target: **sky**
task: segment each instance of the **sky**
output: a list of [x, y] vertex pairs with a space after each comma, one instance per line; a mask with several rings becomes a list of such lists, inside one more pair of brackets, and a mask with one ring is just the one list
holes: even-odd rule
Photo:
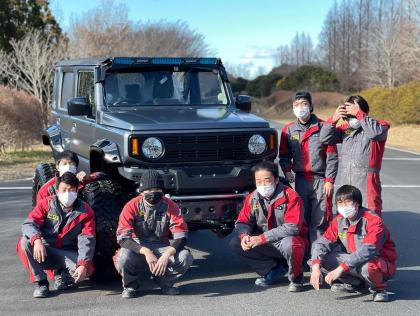
[[[297, 32], [304, 32], [311, 35], [312, 41], [316, 44], [326, 15], [333, 4], [334, 0], [214, 0], [208, 1], [194, 0], [114, 0], [118, 3], [123, 3], [129, 8], [129, 19], [135, 22], [140, 21], [157, 21], [161, 20], [172, 21], [182, 20], [188, 23], [189, 27], [204, 35], [206, 41], [215, 53], [226, 65], [236, 69], [243, 67], [250, 69], [250, 76], [269, 72], [274, 65], [273, 55], [279, 45], [288, 45]], [[50, 5], [53, 13], [64, 30], [68, 30], [71, 17], [99, 6], [102, 0], [50, 0]]]

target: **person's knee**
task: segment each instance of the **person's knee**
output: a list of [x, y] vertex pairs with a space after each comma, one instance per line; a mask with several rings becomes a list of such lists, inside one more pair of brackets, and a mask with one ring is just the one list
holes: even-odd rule
[[190, 268], [193, 262], [193, 257], [189, 250], [184, 249], [182, 250], [181, 250], [178, 256], [180, 262], [183, 269], [186, 270]]
[[135, 265], [136, 257], [137, 254], [129, 249], [121, 248], [118, 253], [117, 255], [115, 267], [116, 267], [117, 271], [121, 272], [122, 270], [128, 268], [126, 267], [131, 267]]
[[27, 253], [30, 253], [33, 249], [33, 247], [30, 242], [26, 237], [22, 237], [20, 240], [20, 245], [21, 249]]
[[287, 258], [291, 258], [293, 251], [292, 247], [293, 237], [284, 237], [280, 242], [280, 246], [282, 254]]
[[241, 244], [241, 241], [238, 235], [235, 234], [232, 238], [229, 243], [230, 249], [234, 252], [239, 254], [243, 252]]

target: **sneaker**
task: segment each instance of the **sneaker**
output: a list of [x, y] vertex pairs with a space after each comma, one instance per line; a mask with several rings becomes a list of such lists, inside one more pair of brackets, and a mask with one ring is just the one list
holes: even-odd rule
[[135, 298], [137, 295], [137, 289], [131, 288], [123, 288], [122, 294], [122, 298], [130, 299], [131, 298]]
[[376, 302], [387, 302], [389, 301], [389, 297], [387, 292], [384, 290], [382, 291], [378, 291], [373, 293], [373, 301]]
[[288, 292], [302, 292], [304, 288], [302, 283], [296, 282], [291, 281], [288, 287]]
[[342, 283], [333, 283], [331, 286], [331, 291], [335, 292], [352, 293], [356, 292], [356, 287], [350, 284]]
[[257, 286], [263, 287], [267, 287], [275, 284], [280, 282], [282, 277], [284, 276], [287, 271], [282, 265], [278, 265], [277, 267], [273, 269], [264, 276], [256, 279], [255, 284]]
[[38, 282], [38, 283], [33, 293], [33, 297], [36, 298], [44, 298], [48, 297], [49, 293], [49, 286], [48, 281], [44, 280], [44, 282], [42, 281]]
[[331, 286], [331, 291], [335, 292], [350, 293], [354, 293], [356, 292], [364, 294], [369, 292], [368, 288], [367, 288], [365, 283], [361, 283], [361, 284], [357, 286], [355, 285], [344, 283], [333, 283]]
[[164, 295], [179, 295], [180, 293], [180, 292], [179, 288], [175, 287], [162, 287], [161, 290]]
[[75, 284], [74, 281], [74, 279], [70, 274], [67, 269], [65, 269], [61, 271], [58, 271], [54, 278], [55, 288], [57, 290], [65, 290], [70, 288], [70, 286]]

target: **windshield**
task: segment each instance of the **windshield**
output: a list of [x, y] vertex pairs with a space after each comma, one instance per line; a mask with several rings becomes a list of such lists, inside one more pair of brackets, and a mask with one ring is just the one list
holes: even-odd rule
[[105, 101], [108, 106], [113, 107], [139, 106], [148, 105], [226, 105], [228, 102], [223, 82], [217, 69], [204, 68], [191, 68], [167, 67], [156, 69], [139, 69], [125, 71], [111, 72], [106, 75], [105, 86]]

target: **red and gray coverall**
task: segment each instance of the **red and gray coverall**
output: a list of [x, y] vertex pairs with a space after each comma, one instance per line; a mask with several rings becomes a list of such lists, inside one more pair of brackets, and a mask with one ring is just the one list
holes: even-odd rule
[[[188, 232], [187, 225], [180, 214], [180, 210], [176, 203], [165, 197], [156, 205], [150, 206], [144, 202], [143, 197], [139, 195], [127, 203], [123, 209], [120, 215], [117, 233], [117, 241], [121, 247], [116, 253], [114, 257], [114, 263], [117, 270], [122, 276], [123, 288], [139, 288], [138, 280], [139, 274], [147, 264], [144, 256], [139, 253], [142, 246], [149, 248], [155, 255], [158, 258], [171, 246], [176, 249], [176, 254], [169, 258], [168, 266], [163, 277], [155, 277], [155, 280], [160, 287], [172, 287], [176, 281], [188, 270], [192, 263], [193, 258], [190, 252], [184, 248]], [[169, 236], [171, 232], [174, 240], [172, 246], [169, 241]]]
[[[380, 291], [386, 289], [386, 280], [390, 279], [394, 274], [396, 270], [396, 265], [397, 255], [394, 242], [390, 238], [390, 234], [381, 217], [374, 212], [365, 208], [361, 208], [356, 220], [351, 222], [340, 215], [336, 216], [321, 238], [312, 244], [312, 254], [310, 264], [319, 263], [323, 269], [324, 273], [335, 269], [339, 265], [343, 267], [345, 272], [340, 279], [342, 282], [360, 286], [360, 280], [367, 282], [373, 290]], [[336, 247], [341, 241], [342, 247]]]
[[[79, 265], [86, 265], [88, 277], [94, 270], [92, 261], [95, 248], [95, 216], [93, 211], [88, 204], [79, 199], [75, 201], [71, 210], [67, 212], [64, 212], [56, 196], [50, 196], [39, 202], [29, 214], [22, 226], [22, 236], [17, 243], [17, 251], [22, 263], [29, 273], [30, 281], [33, 282], [48, 279], [45, 270], [54, 270], [58, 271], [67, 268], [71, 276]], [[44, 262], [40, 263], [34, 259], [33, 255], [34, 241], [40, 238], [46, 248], [47, 255]]]
[[[38, 191], [36, 199], [37, 203], [48, 196], [56, 195], [57, 187], [56, 188], [57, 177], [53, 177], [42, 186]], [[95, 181], [108, 179], [105, 173], [101, 172], [95, 172], [90, 175], [89, 179], [79, 184], [78, 191], [80, 191], [88, 184]]]
[[310, 119], [306, 125], [302, 124], [298, 121], [291, 122], [285, 125], [281, 132], [281, 137], [279, 153], [280, 165], [284, 173], [294, 170], [295, 174], [295, 189], [301, 197], [303, 201], [305, 210], [305, 219], [309, 226], [309, 239], [311, 243], [321, 236], [323, 232], [332, 218], [332, 195], [327, 198], [324, 192], [324, 182], [334, 183], [337, 174], [338, 166], [338, 160], [337, 149], [335, 145], [325, 145], [320, 142], [320, 130], [322, 130], [324, 122], [312, 114]]
[[[285, 259], [289, 268], [288, 277], [290, 281], [300, 280], [302, 276], [302, 265], [304, 256], [308, 243], [306, 235], [308, 231], [304, 218], [304, 212], [302, 200], [294, 190], [279, 183], [271, 200], [268, 201], [260, 196], [257, 191], [250, 193], [246, 198], [242, 209], [239, 214], [230, 244], [231, 249], [236, 253], [244, 257], [248, 263], [259, 275], [264, 276], [280, 262]], [[241, 239], [246, 235], [258, 235], [263, 239], [263, 244], [244, 252], [241, 246]]]
[[339, 167], [339, 180], [340, 184], [350, 184], [356, 187], [362, 192], [363, 200], [367, 207], [381, 215], [382, 207], [380, 173], [388, 130], [390, 127], [389, 123], [385, 121], [378, 121], [370, 117], [360, 109], [356, 116], [362, 126], [356, 130], [351, 129], [347, 123], [338, 126], [332, 123], [332, 119], [329, 119], [324, 125], [320, 134], [320, 140], [326, 144], [333, 144], [342, 143]]

